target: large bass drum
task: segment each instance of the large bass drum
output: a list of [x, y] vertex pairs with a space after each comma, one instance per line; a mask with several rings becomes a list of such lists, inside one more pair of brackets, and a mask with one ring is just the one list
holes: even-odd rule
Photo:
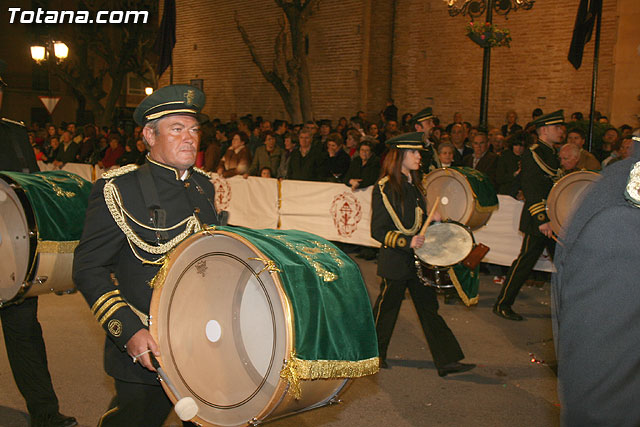
[[556, 182], [549, 193], [547, 204], [547, 212], [551, 225], [552, 229], [556, 235], [563, 236], [576, 209], [580, 204], [587, 191], [596, 181], [600, 179], [600, 174], [590, 171], [578, 171], [568, 174]]
[[73, 174], [61, 171], [32, 173], [0, 172], [0, 260], [0, 306], [10, 303], [19, 303], [25, 298], [51, 292], [66, 293], [75, 290], [71, 275], [74, 249], [80, 237], [91, 187], [91, 183]]
[[[344, 265], [337, 275], [317, 257], [337, 254], [337, 250], [327, 244], [309, 239], [305, 242], [290, 240], [282, 230], [250, 230], [231, 227], [219, 227], [192, 236], [181, 243], [170, 257], [160, 285], [155, 284], [151, 307], [151, 333], [159, 344], [161, 356], [158, 360], [177, 391], [178, 396], [163, 382], [165, 390], [173, 402], [190, 396], [198, 405], [198, 412], [193, 421], [203, 425], [230, 426], [250, 425], [326, 405], [334, 401], [347, 384], [347, 378], [334, 378], [299, 382], [299, 393], [292, 393], [289, 374], [292, 370], [291, 359], [302, 352], [300, 344], [303, 340], [323, 342], [323, 338], [314, 336], [319, 322], [326, 317], [345, 316], [337, 322], [358, 330], [358, 316], [364, 319], [365, 331], [349, 338], [337, 338], [338, 347], [351, 347], [355, 341], [366, 339], [371, 352], [361, 357], [372, 357], [376, 367], [363, 375], [377, 371], [377, 347], [372, 317], [367, 311], [359, 314], [364, 307], [370, 306], [364, 285], [353, 295], [347, 288], [354, 285], [334, 280], [356, 265]], [[260, 249], [257, 245], [268, 245], [272, 248], [281, 242], [280, 249], [290, 249], [295, 256], [280, 255], [289, 259], [274, 260], [264, 248]], [[338, 299], [330, 301], [331, 309], [325, 310], [322, 304], [328, 302], [322, 292], [348, 292], [342, 303]], [[300, 292], [294, 298], [285, 291], [286, 275], [291, 275]], [[319, 287], [315, 287], [297, 268], [304, 265], [305, 272], [320, 280]], [[314, 313], [302, 328], [297, 323], [309, 312]], [[320, 329], [336, 329], [324, 326]]]
[[[423, 178], [423, 185], [427, 194], [427, 206], [429, 211], [435, 202], [436, 198], [441, 198], [438, 210], [443, 218], [461, 223], [475, 230], [485, 225], [491, 216], [493, 210], [497, 209], [497, 198], [495, 190], [485, 175], [471, 168], [440, 168], [432, 171]], [[480, 203], [474, 185], [481, 189], [496, 201], [491, 206], [483, 207]]]

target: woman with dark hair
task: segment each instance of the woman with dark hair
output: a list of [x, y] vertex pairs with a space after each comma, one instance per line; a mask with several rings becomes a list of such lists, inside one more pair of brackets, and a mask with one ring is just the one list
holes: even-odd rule
[[247, 134], [243, 132], [235, 132], [231, 134], [231, 144], [220, 161], [218, 166], [217, 173], [227, 178], [248, 172], [249, 166], [251, 162], [251, 158], [247, 144], [249, 143], [249, 138]]
[[414, 132], [413, 125], [411, 122], [412, 117], [413, 119], [413, 114], [411, 113], [406, 113], [402, 115], [401, 120], [401, 129], [405, 132]]
[[333, 133], [327, 136], [327, 148], [326, 153], [327, 157], [326, 161], [327, 165], [327, 175], [326, 180], [329, 182], [344, 182], [344, 176], [349, 168], [350, 162], [350, 156], [342, 149], [343, 145], [343, 141], [342, 136], [338, 133]]
[[346, 185], [350, 186], [353, 190], [365, 188], [373, 185], [378, 178], [380, 173], [380, 161], [374, 152], [374, 146], [375, 144], [370, 136], [365, 136], [360, 144], [358, 152], [360, 154], [352, 159], [344, 180]]
[[[426, 218], [426, 204], [425, 191], [421, 183], [420, 164], [421, 158], [420, 151], [425, 149], [420, 131], [394, 137], [387, 141], [389, 150], [383, 165], [382, 177], [374, 187], [372, 197], [372, 210], [371, 231], [372, 237], [383, 245], [379, 252], [378, 263], [378, 275], [382, 277], [381, 291], [374, 306], [373, 313], [376, 324], [380, 361], [383, 368], [387, 367], [387, 350], [398, 314], [407, 288], [417, 312], [439, 376], [471, 370], [476, 365], [460, 363], [464, 355], [454, 335], [438, 312], [438, 303], [435, 289], [422, 284], [418, 278], [414, 258], [414, 249], [423, 246], [425, 237], [419, 233]], [[435, 214], [434, 219], [439, 220], [439, 215]]]
[[88, 124], [84, 126], [84, 136], [82, 141], [80, 147], [78, 158], [79, 163], [90, 163], [91, 158], [98, 144], [97, 135], [95, 127], [93, 124]]

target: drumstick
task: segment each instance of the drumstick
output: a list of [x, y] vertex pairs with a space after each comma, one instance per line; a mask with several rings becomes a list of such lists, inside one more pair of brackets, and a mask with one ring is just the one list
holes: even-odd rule
[[440, 197], [438, 196], [435, 201], [433, 206], [427, 218], [427, 219], [419, 233], [419, 235], [423, 236], [426, 232], [426, 230], [434, 215], [438, 206], [440, 201]]
[[179, 400], [179, 395], [172, 382], [168, 378], [155, 357], [153, 353], [149, 353], [151, 357], [151, 361], [157, 372], [160, 380], [165, 382], [178, 401], [176, 403], [174, 407], [176, 413], [182, 421], [186, 421], [190, 420], [196, 416], [199, 409], [196, 403], [192, 397], [184, 397]]
[[551, 236], [554, 241], [561, 246], [564, 247], [564, 245], [556, 236], [553, 232], [552, 232]]

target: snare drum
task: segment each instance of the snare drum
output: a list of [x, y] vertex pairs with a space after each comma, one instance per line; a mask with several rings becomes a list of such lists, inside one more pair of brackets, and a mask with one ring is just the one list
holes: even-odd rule
[[61, 171], [32, 173], [6, 172], [0, 172], [0, 259], [0, 306], [10, 303], [19, 303], [25, 298], [51, 292], [71, 292], [74, 288], [71, 276], [73, 256], [73, 251], [81, 235], [91, 184], [76, 175]]
[[190, 396], [199, 407], [195, 422], [206, 425], [231, 426], [249, 425], [330, 404], [344, 388], [349, 378], [376, 373], [378, 369], [377, 342], [369, 299], [358, 267], [347, 256], [319, 237], [303, 232], [275, 230], [252, 230], [236, 227], [216, 227], [189, 237], [176, 248], [155, 280], [151, 308], [150, 332], [159, 344], [161, 356], [157, 359], [177, 391], [178, 396], [163, 382], [163, 387], [173, 402]]
[[497, 193], [486, 175], [474, 169], [465, 167], [435, 169], [423, 178], [423, 185], [427, 194], [427, 206], [429, 212], [437, 197], [441, 198], [438, 210], [443, 218], [452, 220], [468, 226], [473, 230], [480, 228], [488, 221], [493, 211], [498, 208]]
[[414, 249], [418, 274], [423, 283], [441, 289], [451, 288], [455, 286], [450, 282], [447, 271], [451, 267], [463, 261], [473, 250], [475, 243], [474, 237], [468, 227], [454, 221], [447, 220], [439, 223], [434, 223], [427, 227], [424, 244], [419, 248]]
[[590, 171], [577, 171], [568, 174], [556, 182], [549, 193], [547, 203], [547, 211], [550, 221], [552, 229], [556, 235], [563, 236], [566, 229], [567, 228], [575, 210], [580, 204], [588, 189], [601, 177], [599, 173]]

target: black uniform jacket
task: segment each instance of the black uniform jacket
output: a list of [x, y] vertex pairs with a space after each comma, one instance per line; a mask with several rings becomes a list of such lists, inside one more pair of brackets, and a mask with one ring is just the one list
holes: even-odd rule
[[[133, 362], [126, 352], [125, 345], [134, 334], [145, 326], [134, 309], [148, 316], [152, 292], [149, 283], [160, 267], [156, 265], [144, 264], [134, 255], [125, 235], [112, 216], [106, 204], [103, 190], [107, 181], [103, 178], [95, 183], [89, 200], [82, 237], [74, 255], [73, 274], [74, 282], [85, 298], [108, 337], [105, 346], [105, 370], [111, 376], [126, 381], [153, 384], [157, 384], [156, 375]], [[208, 177], [203, 173], [190, 170], [186, 179], [182, 182], [176, 169], [155, 162], [147, 158], [146, 167], [150, 168], [151, 175], [156, 186], [160, 205], [166, 212], [166, 227], [171, 227], [195, 213], [203, 224], [217, 224], [217, 218], [213, 205], [214, 189]], [[119, 192], [123, 208], [139, 222], [152, 227], [149, 211], [145, 204], [138, 177], [140, 170], [136, 169], [112, 179]], [[141, 227], [132, 221], [127, 220], [133, 231], [147, 243], [157, 245], [158, 237], [156, 232]], [[142, 258], [149, 260], [157, 259], [160, 255], [152, 255], [131, 244]], [[168, 241], [184, 230], [183, 226], [168, 232]], [[112, 273], [115, 277], [117, 284], [110, 278]], [[136, 168], [132, 165], [126, 168]]]
[[[406, 280], [416, 277], [416, 269], [414, 263], [414, 251], [410, 247], [412, 237], [419, 232], [425, 219], [426, 203], [421, 191], [403, 175], [402, 179], [403, 201], [396, 195], [386, 177], [383, 178], [374, 185], [372, 196], [372, 209], [371, 232], [372, 237], [383, 245], [379, 252], [378, 259], [378, 275], [385, 278], [395, 280]], [[397, 227], [392, 218], [394, 212], [406, 232], [414, 228], [413, 233], [405, 233]], [[386, 207], [383, 198], [383, 192], [389, 202], [392, 212]], [[416, 207], [421, 207], [420, 215], [416, 220]]]
[[521, 216], [519, 230], [526, 234], [541, 235], [538, 227], [549, 221], [546, 211], [546, 200], [557, 176], [559, 162], [555, 148], [549, 143], [540, 140], [525, 150], [521, 157], [521, 186], [525, 200]]

